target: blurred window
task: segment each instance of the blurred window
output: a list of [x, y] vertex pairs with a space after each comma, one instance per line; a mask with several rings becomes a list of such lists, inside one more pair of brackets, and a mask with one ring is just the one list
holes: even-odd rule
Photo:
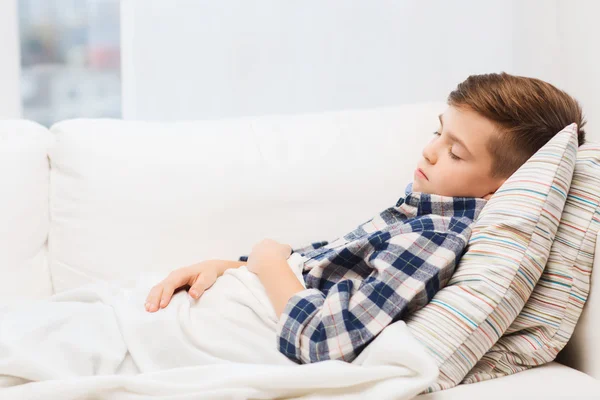
[[60, 120], [81, 117], [104, 117], [117, 118], [121, 116], [120, 30], [120, 0], [18, 0], [21, 61], [21, 94], [23, 105], [23, 117], [48, 126]]

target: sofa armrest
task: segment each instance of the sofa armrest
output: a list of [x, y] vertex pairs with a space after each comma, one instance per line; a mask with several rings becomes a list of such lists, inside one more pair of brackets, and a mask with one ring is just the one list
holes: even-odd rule
[[571, 338], [565, 347], [558, 355], [556, 361], [585, 373], [597, 379], [600, 379], [600, 275], [600, 232], [596, 239], [595, 256], [592, 271], [589, 296], [584, 306], [582, 313]]
[[415, 400], [447, 400], [451, 399], [470, 400], [478, 400], [482, 399], [491, 400], [501, 400], [562, 399], [591, 400], [600, 398], [600, 381], [595, 379], [588, 375], [574, 369], [555, 362], [547, 364], [511, 375], [499, 378], [471, 384], [462, 384], [450, 389], [417, 396]]

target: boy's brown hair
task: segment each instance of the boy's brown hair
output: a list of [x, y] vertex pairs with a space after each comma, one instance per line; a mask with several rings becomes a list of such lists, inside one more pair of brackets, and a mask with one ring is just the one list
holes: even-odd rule
[[449, 105], [457, 108], [466, 107], [480, 114], [498, 126], [500, 135], [487, 145], [493, 157], [492, 176], [506, 178], [511, 175], [538, 150], [566, 126], [574, 122], [578, 125], [578, 142], [581, 146], [585, 141], [585, 133], [583, 129], [585, 122], [579, 102], [565, 92], [544, 81], [538, 79], [511, 75], [504, 72], [491, 74], [471, 75], [449, 94], [447, 101]]

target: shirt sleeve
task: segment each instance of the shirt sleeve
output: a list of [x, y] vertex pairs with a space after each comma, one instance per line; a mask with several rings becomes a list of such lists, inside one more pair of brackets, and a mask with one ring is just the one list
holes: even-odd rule
[[357, 268], [371, 272], [365, 279], [343, 279], [331, 286], [326, 295], [318, 289], [307, 289], [296, 294], [290, 298], [279, 320], [277, 334], [279, 351], [297, 363], [309, 363], [327, 360], [340, 360], [350, 362], [388, 325], [427, 304], [436, 292], [448, 282], [466, 246], [465, 240], [451, 232], [433, 232], [414, 232], [397, 235], [375, 246], [364, 257], [365, 268]]
[[[292, 253], [300, 253], [303, 255], [308, 252], [312, 250], [317, 249], [328, 244], [328, 241], [321, 241], [317, 242], [314, 242], [308, 245], [303, 246], [295, 249], [292, 249]], [[248, 260], [248, 255], [243, 255], [239, 257], [238, 261], [247, 262]]]

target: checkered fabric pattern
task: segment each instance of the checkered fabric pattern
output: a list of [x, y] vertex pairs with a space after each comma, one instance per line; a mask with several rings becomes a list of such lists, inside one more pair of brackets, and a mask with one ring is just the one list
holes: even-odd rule
[[330, 243], [322, 241], [298, 249], [305, 258], [303, 274], [307, 289], [297, 293], [289, 300], [279, 320], [277, 336], [279, 350], [290, 359], [299, 363], [309, 363], [333, 359], [351, 362], [385, 327], [424, 306], [429, 302], [436, 292], [446, 285], [467, 245], [472, 224], [488, 201], [478, 198], [450, 197], [412, 192], [412, 183], [406, 187], [406, 196], [399, 199], [395, 207], [387, 208], [342, 237]]

